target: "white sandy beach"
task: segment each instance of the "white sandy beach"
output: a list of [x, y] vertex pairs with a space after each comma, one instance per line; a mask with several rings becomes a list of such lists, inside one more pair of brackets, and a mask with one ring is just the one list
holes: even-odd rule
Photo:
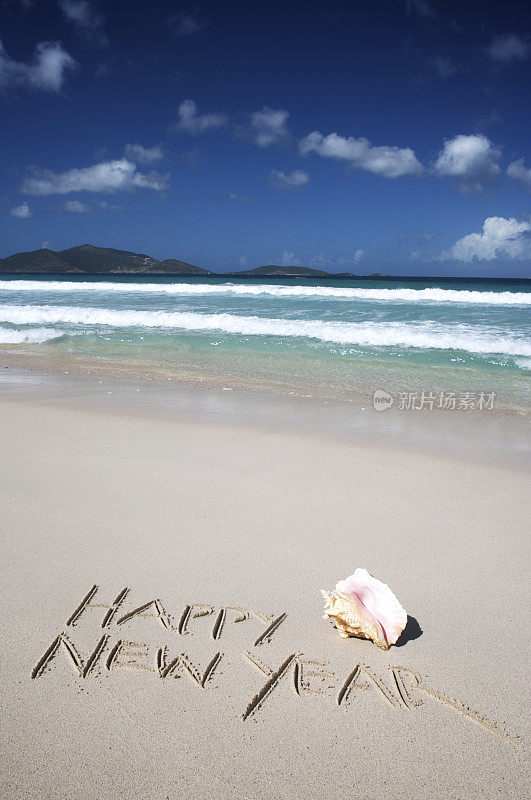
[[[528, 477], [523, 471], [373, 447], [311, 435], [248, 426], [159, 419], [11, 400], [1, 402], [2, 479], [0, 493], [2, 540], [2, 715], [0, 796], [9, 800], [219, 798], [234, 800], [328, 797], [332, 800], [526, 798], [526, 572], [529, 508]], [[366, 640], [342, 640], [322, 615], [321, 587], [329, 589], [360, 565], [389, 584], [412, 617], [409, 640], [385, 653]]]
[[209, 0], [0, 0], [0, 292], [0, 800], [531, 800], [529, 669], [531, 469], [531, 149], [530, 145], [531, 15], [524, 2], [451, 3], [438, 0], [222, 3]]

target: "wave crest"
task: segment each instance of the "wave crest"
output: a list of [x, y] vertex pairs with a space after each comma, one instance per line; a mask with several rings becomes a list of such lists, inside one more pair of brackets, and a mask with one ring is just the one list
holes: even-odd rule
[[324, 342], [365, 346], [457, 350], [481, 354], [502, 354], [512, 356], [531, 356], [531, 344], [522, 338], [506, 335], [495, 330], [460, 324], [447, 325], [433, 322], [366, 322], [362, 323], [312, 320], [291, 320], [227, 314], [205, 314], [190, 312], [143, 311], [137, 310], [116, 310], [67, 306], [30, 306], [0, 305], [0, 322], [22, 325], [69, 324], [79, 326], [122, 328], [126, 327], [209, 332], [219, 331], [230, 334], [317, 339]]
[[263, 296], [281, 298], [303, 297], [310, 298], [326, 298], [340, 300], [440, 304], [451, 303], [493, 305], [531, 305], [531, 292], [487, 291], [444, 289], [436, 287], [421, 289], [401, 288], [397, 289], [344, 287], [308, 286], [299, 285], [289, 286], [270, 284], [232, 284], [148, 283], [90, 282], [61, 281], [13, 280], [0, 282], [0, 292], [36, 292], [61, 293], [65, 292], [78, 293], [136, 293], [190, 296], [213, 295], [244, 296]]
[[48, 341], [65, 336], [65, 331], [57, 330], [49, 328], [40, 328], [12, 329], [0, 327], [0, 344], [38, 343], [42, 343]]

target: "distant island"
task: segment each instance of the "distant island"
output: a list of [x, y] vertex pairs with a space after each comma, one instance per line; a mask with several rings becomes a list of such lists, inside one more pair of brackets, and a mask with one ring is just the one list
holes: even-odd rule
[[221, 274], [226, 277], [309, 277], [321, 278], [358, 277], [350, 273], [332, 273], [322, 270], [301, 267], [270, 265], [234, 272], [218, 273], [175, 259], [158, 260], [148, 255], [86, 244], [61, 251], [54, 251], [46, 248], [14, 254], [0, 261], [0, 274], [83, 275], [128, 275], [151, 276], [213, 276]]
[[0, 261], [0, 273], [105, 275], [153, 275], [212, 275], [211, 271], [174, 259], [160, 261], [147, 255], [86, 244], [57, 252], [44, 248], [33, 251], [14, 254]]
[[221, 273], [210, 270], [176, 259], [158, 260], [148, 255], [85, 244], [60, 251], [44, 248], [28, 252], [17, 253], [0, 260], [0, 276], [17, 275], [67, 276], [122, 276], [167, 277], [210, 277], [248, 279], [313, 279], [318, 280], [345, 279], [385, 281], [432, 282], [445, 283], [494, 283], [531, 284], [531, 280], [526, 278], [511, 278], [467, 276], [452, 276], [392, 275], [378, 272], [362, 275], [346, 272], [339, 273], [301, 266], [268, 265], [244, 270]]

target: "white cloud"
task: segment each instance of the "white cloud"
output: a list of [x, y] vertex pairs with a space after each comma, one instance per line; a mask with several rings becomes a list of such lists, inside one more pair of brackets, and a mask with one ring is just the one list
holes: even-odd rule
[[108, 44], [103, 28], [104, 21], [103, 17], [89, 0], [58, 0], [58, 4], [65, 18], [75, 26], [81, 34], [94, 41], [99, 44]]
[[[251, 140], [260, 147], [266, 147], [276, 144], [281, 144], [289, 139], [290, 133], [287, 126], [288, 112], [281, 109], [273, 109], [265, 106], [260, 110], [251, 114], [250, 121], [245, 124], [233, 126], [232, 133], [237, 137], [244, 139]], [[178, 107], [178, 120], [172, 127], [174, 131], [197, 135], [212, 130], [228, 126], [229, 118], [225, 112], [210, 112], [202, 114], [198, 113], [197, 103], [191, 99], [185, 99]]]
[[52, 92], [60, 92], [64, 85], [67, 72], [76, 66], [75, 60], [64, 50], [60, 42], [41, 42], [37, 44], [32, 64], [16, 61], [9, 57], [0, 40], [0, 89], [23, 87]]
[[305, 171], [297, 169], [287, 173], [274, 169], [270, 173], [270, 182], [273, 187], [284, 189], [298, 189], [309, 183], [309, 176]]
[[528, 59], [530, 55], [531, 49], [528, 42], [517, 35], [511, 34], [506, 34], [494, 38], [486, 50], [491, 59], [499, 63], [508, 63], [516, 61], [523, 61]]
[[64, 210], [69, 212], [76, 213], [86, 213], [90, 211], [90, 206], [77, 200], [73, 200], [69, 201], [66, 201], [64, 205]]
[[221, 113], [206, 113], [201, 115], [197, 113], [197, 105], [194, 100], [188, 99], [180, 104], [178, 110], [179, 120], [174, 126], [174, 130], [192, 134], [199, 134], [209, 130], [220, 128], [227, 124], [227, 118], [225, 114]]
[[33, 169], [21, 186], [21, 192], [32, 195], [41, 196], [56, 194], [66, 194], [79, 191], [100, 192], [128, 191], [138, 188], [143, 188], [161, 192], [166, 189], [168, 185], [169, 175], [162, 175], [156, 172], [145, 174], [138, 172], [135, 164], [125, 159], [98, 163], [92, 166], [72, 169], [62, 173], [55, 173], [51, 170], [39, 169]]
[[353, 255], [353, 263], [359, 263], [363, 257], [365, 251], [361, 249], [357, 249]]
[[294, 253], [288, 250], [284, 250], [280, 258], [280, 265], [285, 266], [301, 266], [301, 261], [297, 258], [296, 258]]
[[238, 263], [240, 267], [245, 268], [247, 268], [248, 264], [248, 262], [247, 257], [243, 256], [242, 255], [239, 259]]
[[299, 143], [299, 149], [302, 155], [314, 152], [321, 156], [346, 161], [354, 168], [363, 169], [383, 177], [394, 178], [406, 175], [420, 175], [422, 171], [422, 166], [412, 149], [389, 146], [372, 146], [369, 140], [365, 138], [343, 137], [336, 133], [323, 136], [319, 131], [314, 131], [302, 139]]
[[519, 221], [514, 218], [490, 217], [484, 220], [483, 233], [472, 233], [457, 241], [449, 250], [442, 253], [438, 260], [455, 260], [467, 263], [476, 260], [494, 260], [503, 256], [513, 259], [517, 259], [531, 257], [531, 224], [527, 221]]
[[34, 215], [30, 207], [27, 202], [22, 202], [21, 204], [16, 206], [11, 209], [10, 214], [13, 218], [14, 217], [21, 219], [28, 219], [33, 217]]
[[286, 110], [280, 109], [273, 109], [265, 105], [261, 110], [253, 113], [251, 117], [251, 134], [256, 144], [260, 147], [266, 147], [286, 141], [290, 136], [287, 124], [289, 114]]
[[508, 165], [507, 169], [507, 174], [512, 178], [520, 181], [529, 189], [531, 189], [531, 168], [525, 168], [524, 159], [521, 158]]
[[163, 158], [162, 146], [158, 145], [148, 148], [147, 148], [138, 143], [127, 143], [125, 146], [125, 155], [127, 159], [143, 164], [149, 164], [157, 162]]
[[435, 172], [440, 176], [448, 176], [458, 178], [461, 191], [465, 193], [481, 192], [490, 186], [494, 185], [500, 172], [500, 168], [497, 162], [501, 155], [501, 150], [482, 134], [474, 134], [472, 135], [458, 135], [444, 143], [443, 148], [440, 152], [434, 166]]

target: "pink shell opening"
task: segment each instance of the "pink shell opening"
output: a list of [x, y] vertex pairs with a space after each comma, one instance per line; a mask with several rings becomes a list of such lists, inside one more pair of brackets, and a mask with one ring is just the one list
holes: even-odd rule
[[384, 633], [388, 645], [395, 644], [407, 624], [407, 613], [388, 586], [374, 577], [366, 570], [358, 567], [353, 574], [337, 583], [335, 590], [345, 595], [354, 597], [379, 623]]

